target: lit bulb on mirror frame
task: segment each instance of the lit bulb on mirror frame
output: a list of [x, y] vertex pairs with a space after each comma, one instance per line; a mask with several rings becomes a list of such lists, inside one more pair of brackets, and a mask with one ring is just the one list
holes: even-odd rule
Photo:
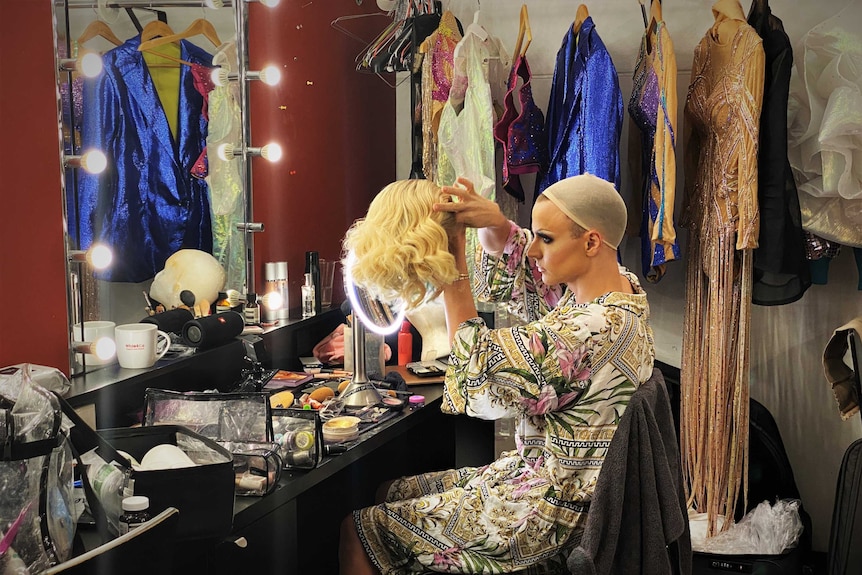
[[229, 81], [229, 74], [227, 69], [221, 67], [217, 67], [212, 70], [211, 75], [211, 79], [214, 84], [220, 87], [223, 87], [227, 85]]
[[279, 68], [273, 65], [271, 65], [262, 69], [259, 73], [259, 77], [262, 82], [270, 86], [274, 86], [278, 85], [281, 79], [281, 72]]
[[111, 249], [103, 244], [95, 243], [86, 251], [80, 250], [70, 250], [68, 254], [69, 261], [75, 263], [85, 263], [97, 270], [103, 270], [110, 266], [113, 256]]
[[280, 0], [259, 0], [259, 2], [263, 5], [271, 8], [276, 6], [279, 4]]
[[276, 143], [269, 143], [271, 144], [264, 145], [261, 149], [261, 156], [265, 159], [271, 162], [277, 162], [281, 159], [283, 154], [282, 149], [280, 145]]
[[101, 57], [98, 53], [88, 52], [82, 55], [79, 59], [79, 69], [84, 76], [90, 78], [94, 78], [100, 75], [103, 69], [103, 62]]
[[114, 340], [108, 337], [102, 337], [95, 342], [95, 351], [94, 355], [101, 360], [107, 360], [113, 358], [116, 354], [116, 345]]
[[281, 309], [283, 307], [284, 303], [282, 294], [277, 291], [272, 291], [267, 293], [263, 295], [262, 301], [263, 305], [269, 310], [274, 311]]
[[232, 160], [235, 156], [234, 152], [235, 146], [228, 143], [224, 143], [219, 145], [217, 149], [217, 155], [220, 159], [224, 161], [228, 161]]
[[107, 158], [100, 150], [90, 150], [83, 154], [80, 159], [80, 166], [89, 173], [98, 174], [105, 170], [107, 166]]
[[88, 261], [93, 268], [99, 270], [108, 268], [112, 262], [113, 255], [111, 249], [103, 244], [93, 244], [88, 251]]
[[94, 342], [76, 342], [71, 346], [76, 353], [88, 354], [93, 355], [100, 360], [108, 360], [113, 358], [116, 354], [116, 343], [111, 337], [102, 337]]
[[205, 0], [205, 3], [206, 7], [213, 9], [219, 9], [223, 7], [224, 5], [223, 0]]

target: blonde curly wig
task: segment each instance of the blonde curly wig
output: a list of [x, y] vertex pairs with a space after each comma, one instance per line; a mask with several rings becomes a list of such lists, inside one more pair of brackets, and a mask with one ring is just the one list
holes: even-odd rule
[[426, 300], [437, 296], [443, 286], [455, 280], [458, 275], [454, 258], [449, 252], [447, 231], [454, 223], [454, 215], [444, 212], [432, 212], [432, 205], [440, 200], [440, 188], [431, 181], [418, 179], [396, 181], [388, 185], [379, 192], [370, 205], [366, 217], [355, 222], [347, 232], [343, 242], [344, 258], [342, 263], [355, 284], [362, 287], [382, 301], [390, 303], [400, 299], [408, 310], [416, 308]]

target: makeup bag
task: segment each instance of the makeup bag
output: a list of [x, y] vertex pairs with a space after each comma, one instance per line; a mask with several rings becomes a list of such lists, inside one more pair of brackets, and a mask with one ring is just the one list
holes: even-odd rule
[[311, 469], [316, 467], [322, 459], [324, 445], [320, 415], [317, 411], [294, 408], [272, 408], [272, 423], [275, 441], [279, 446], [279, 452], [285, 469]]
[[235, 481], [235, 495], [240, 496], [262, 496], [271, 492], [276, 486], [280, 478], [283, 466], [283, 462], [279, 452], [279, 444], [272, 442], [226, 442], [221, 444], [233, 454]]
[[168, 424], [180, 425], [218, 442], [271, 442], [273, 437], [269, 397], [269, 392], [234, 392], [228, 393], [190, 392], [186, 393], [160, 389], [148, 388], [145, 393], [144, 426]]
[[0, 480], [0, 572], [39, 572], [70, 557], [76, 529], [76, 519], [72, 491], [72, 461], [67, 422], [63, 420], [58, 397], [32, 380], [30, 366], [24, 365], [0, 369]]

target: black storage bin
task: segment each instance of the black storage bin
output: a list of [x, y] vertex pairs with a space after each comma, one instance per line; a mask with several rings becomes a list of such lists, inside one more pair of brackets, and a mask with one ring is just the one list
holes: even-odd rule
[[695, 552], [693, 556], [692, 571], [693, 575], [715, 575], [733, 573], [739, 573], [757, 575], [802, 575], [804, 563], [803, 550], [796, 548], [777, 555], [750, 555], [746, 554], [732, 555]]
[[231, 453], [217, 443], [186, 428], [174, 425], [160, 425], [151, 427], [107, 429], [98, 431], [99, 435], [117, 450], [125, 451], [139, 460], [153, 447], [160, 444], [178, 445], [178, 438], [183, 439], [191, 438], [203, 444], [206, 448], [223, 456], [224, 461], [185, 468], [148, 471], [131, 471], [135, 495], [144, 495], [150, 498], [150, 512], [154, 515], [169, 507], [176, 507], [180, 512], [176, 540], [186, 540], [224, 537], [231, 532], [233, 518], [235, 481]]

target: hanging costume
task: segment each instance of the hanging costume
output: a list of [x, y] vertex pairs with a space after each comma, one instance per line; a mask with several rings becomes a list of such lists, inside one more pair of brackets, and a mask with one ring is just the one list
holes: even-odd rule
[[557, 55], [546, 119], [546, 129], [550, 159], [550, 165], [539, 181], [537, 195], [552, 184], [567, 177], [589, 173], [613, 183], [620, 190], [620, 167], [619, 148], [623, 114], [622, 96], [615, 67], [595, 28], [591, 17], [587, 17], [576, 34], [570, 26]]
[[442, 111], [448, 99], [454, 74], [454, 50], [462, 36], [459, 30], [457, 21], [452, 13], [447, 10], [442, 14], [439, 27], [421, 43], [419, 52], [423, 54], [422, 65], [422, 82], [421, 107], [422, 113], [423, 171], [426, 178], [432, 181], [437, 182], [437, 162], [438, 132]]
[[758, 175], [758, 200], [760, 216], [759, 246], [754, 250], [752, 302], [761, 305], [780, 305], [794, 302], [801, 298], [811, 283], [808, 264], [806, 260], [804, 238], [797, 192], [787, 155], [787, 105], [793, 57], [790, 41], [785, 32], [781, 20], [773, 15], [766, 0], [754, 0], [747, 20], [762, 39], [765, 56], [765, 84], [760, 124]]
[[733, 517], [741, 483], [747, 472], [749, 365], [749, 337], [752, 273], [752, 250], [757, 247], [758, 230], [757, 175], [758, 126], [764, 82], [764, 54], [758, 34], [746, 23], [739, 0], [719, 0], [712, 7], [716, 22], [696, 47], [685, 111], [693, 134], [688, 142], [685, 223], [690, 231], [689, 238], [681, 376], [681, 452], [691, 505], [708, 514], [710, 534], [714, 532], [718, 515]]
[[[207, 123], [203, 116], [203, 98], [194, 85], [194, 78], [189, 66], [180, 66], [176, 105], [176, 121], [166, 110], [142, 53], [137, 51], [141, 36], [137, 36], [103, 55], [104, 72], [89, 85], [82, 137], [82, 149], [99, 148], [108, 158], [108, 167], [102, 174], [94, 175], [79, 170], [79, 209], [82, 250], [97, 241], [108, 245], [114, 253], [112, 266], [100, 275], [109, 281], [140, 282], [155, 276], [170, 255], [184, 247], [212, 252], [212, 234], [209, 205], [205, 182], [191, 176], [192, 167], [205, 146]], [[187, 41], [181, 41], [179, 58], [200, 65], [209, 65], [211, 55]]]
[[[650, 23], [643, 36], [633, 78], [633, 89], [628, 108], [630, 116], [641, 132], [641, 147], [640, 151], [641, 173], [635, 175], [641, 179], [640, 193], [642, 198], [641, 226], [639, 232], [642, 248], [642, 273], [647, 280], [653, 283], [658, 282], [664, 275], [666, 262], [680, 259], [680, 251], [673, 222], [676, 181], [676, 121], [677, 99], [676, 80], [677, 68], [673, 44], [662, 16], [660, 2], [652, 2]], [[631, 156], [638, 158], [635, 151]]]
[[[456, 177], [464, 177], [473, 182], [477, 193], [488, 199], [495, 199], [496, 170], [493, 132], [494, 118], [492, 93], [490, 77], [492, 71], [509, 65], [509, 58], [500, 40], [490, 35], [483, 41], [476, 33], [467, 33], [459, 43], [458, 55], [455, 59], [455, 73], [448, 99], [441, 113], [438, 135], [438, 163], [436, 183], [441, 186], [455, 185]], [[478, 241], [475, 229], [467, 228], [467, 254], [475, 254], [478, 248]], [[468, 258], [468, 268], [472, 278], [475, 267], [473, 258]], [[490, 62], [493, 56], [495, 64], [492, 69]]]
[[[525, 194], [520, 179], [520, 175], [539, 172], [546, 169], [548, 161], [547, 143], [544, 126], [544, 116], [533, 100], [531, 82], [532, 76], [525, 54], [520, 54], [513, 65], [504, 102], [504, 111], [500, 119], [494, 127], [494, 137], [503, 146], [503, 186], [506, 191], [520, 202], [525, 202]], [[513, 93], [516, 89], [518, 78], [523, 82], [518, 90], [520, 113], [515, 107]]]
[[852, 2], [839, 13], [811, 29], [801, 40], [802, 53], [797, 59], [797, 73], [791, 81], [789, 106], [790, 120], [788, 155], [798, 187], [803, 228], [808, 232], [808, 256], [811, 261], [815, 283], [826, 283], [830, 256], [823, 257], [822, 245], [826, 239], [836, 254], [838, 245], [854, 246], [860, 290], [862, 283], [862, 237], [862, 125], [862, 68], [851, 63], [862, 61], [862, 38], [858, 30], [858, 23], [862, 17], [862, 4]]
[[[566, 556], [581, 538], [595, 485], [608, 447], [633, 390], [651, 376], [654, 354], [647, 299], [633, 274], [625, 273], [636, 293], [611, 292], [579, 305], [569, 292], [545, 318], [525, 326], [490, 331], [478, 317], [461, 323], [455, 336], [445, 384], [443, 411], [488, 418], [517, 417], [516, 450], [505, 453], [490, 465], [402, 478], [390, 486], [385, 503], [354, 512], [354, 521], [367, 554], [383, 574], [417, 572], [427, 567], [446, 572], [522, 573], [567, 573]], [[523, 229], [515, 243], [528, 244], [533, 234]], [[529, 268], [524, 261], [511, 273], [522, 273]]]
[[[217, 151], [221, 144], [236, 144], [242, 141], [241, 102], [237, 82], [228, 82], [227, 86], [216, 86], [209, 94], [209, 121], [207, 141], [209, 171], [206, 180], [209, 186], [213, 233], [213, 255], [226, 271], [225, 287], [243, 291], [246, 279], [245, 233], [237, 229], [236, 224], [244, 221], [245, 197], [239, 158], [233, 157], [225, 161], [218, 156]], [[221, 47], [213, 57], [213, 63], [231, 73], [237, 61], [235, 42], [229, 42]]]

